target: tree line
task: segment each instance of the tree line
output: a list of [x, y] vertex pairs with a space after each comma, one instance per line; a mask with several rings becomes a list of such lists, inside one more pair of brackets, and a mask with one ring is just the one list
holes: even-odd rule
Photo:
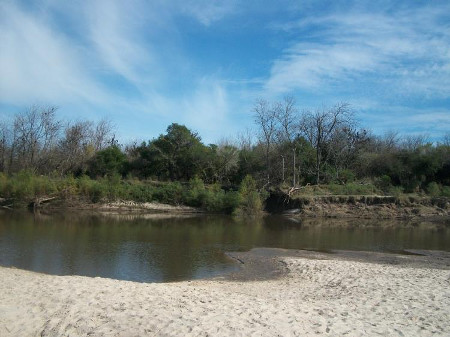
[[214, 184], [225, 190], [235, 190], [247, 176], [253, 176], [257, 189], [266, 190], [282, 186], [291, 187], [310, 185], [373, 185], [379, 191], [387, 194], [424, 191], [435, 194], [450, 194], [450, 137], [446, 137], [440, 142], [432, 144], [425, 136], [400, 137], [397, 133], [391, 132], [381, 136], [374, 135], [370, 130], [359, 128], [351, 108], [347, 103], [341, 103], [329, 108], [324, 107], [314, 110], [300, 110], [293, 97], [289, 96], [280, 101], [272, 102], [262, 99], [255, 102], [253, 109], [257, 137], [255, 141], [250, 135], [222, 141], [217, 144], [204, 144], [200, 136], [185, 126], [174, 123], [169, 125], [165, 133], [142, 143], [121, 144], [116, 140], [112, 124], [105, 120], [95, 123], [88, 121], [65, 123], [57, 118], [57, 108], [35, 106], [15, 115], [11, 122], [3, 121], [0, 127], [0, 171], [9, 176], [24, 171], [39, 175], [58, 177], [70, 176], [77, 177], [87, 176], [93, 179], [114, 177], [164, 182], [188, 182], [196, 179], [208, 185]]

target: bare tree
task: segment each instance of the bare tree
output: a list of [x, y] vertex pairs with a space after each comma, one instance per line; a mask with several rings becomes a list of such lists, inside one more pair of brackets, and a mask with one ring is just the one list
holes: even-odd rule
[[0, 126], [0, 172], [6, 172], [7, 170], [7, 160], [9, 156], [9, 152], [11, 147], [11, 133], [6, 123], [1, 123]]
[[100, 120], [92, 131], [92, 143], [94, 147], [95, 151], [99, 151], [111, 145], [115, 145], [115, 136], [113, 132], [113, 127], [111, 121], [107, 119]]
[[264, 144], [265, 152], [266, 166], [266, 170], [267, 184], [271, 183], [270, 182], [270, 152], [276, 133], [276, 107], [270, 105], [268, 101], [262, 99], [256, 100], [256, 102], [253, 110], [255, 114], [255, 121], [259, 127], [260, 131], [260, 136]]
[[41, 107], [36, 105], [31, 107], [23, 113], [16, 115], [13, 123], [12, 140], [10, 155], [10, 170], [30, 169], [34, 169], [38, 171], [43, 167], [48, 167], [48, 157], [56, 143], [61, 126], [61, 123], [56, 118], [55, 114], [57, 107]]
[[236, 145], [240, 150], [250, 150], [252, 147], [254, 143], [254, 138], [253, 134], [254, 134], [253, 130], [247, 127], [244, 131], [238, 133], [236, 137], [237, 138]]
[[340, 174], [342, 170], [347, 169], [354, 165], [357, 158], [371, 140], [371, 139], [366, 130], [357, 130], [352, 124], [348, 124], [343, 127], [337, 128], [333, 135], [329, 145], [330, 160], [334, 167], [334, 178], [339, 181], [344, 182]]
[[397, 131], [389, 130], [391, 131], [386, 131], [381, 139], [381, 149], [378, 150], [380, 151], [384, 151], [391, 152], [397, 150], [399, 147], [400, 139], [399, 134]]
[[422, 146], [428, 143], [430, 138], [426, 135], [422, 134], [420, 135], [413, 135], [405, 136], [402, 141], [401, 146], [405, 149], [409, 151], [415, 151], [419, 149]]
[[282, 102], [279, 102], [274, 105], [275, 115], [278, 124], [277, 127], [277, 136], [279, 143], [283, 144], [287, 144], [288, 151], [284, 155], [280, 155], [282, 159], [282, 179], [284, 183], [285, 177], [285, 157], [288, 158], [292, 153], [292, 165], [293, 185], [296, 186], [296, 158], [295, 156], [296, 150], [294, 142], [295, 136], [295, 122], [298, 118], [298, 110], [296, 106], [295, 98], [292, 96], [285, 96]]
[[319, 184], [322, 172], [323, 165], [327, 162], [329, 153], [328, 147], [335, 131], [345, 125], [352, 123], [352, 114], [349, 105], [346, 103], [340, 103], [330, 109], [315, 110], [315, 112], [305, 111], [299, 125], [300, 130], [304, 136], [315, 150], [315, 155], [316, 159], [315, 166], [316, 183]]
[[221, 140], [218, 145], [216, 149], [216, 155], [217, 159], [215, 173], [217, 180], [221, 183], [223, 183], [225, 178], [228, 177], [230, 172], [237, 168], [239, 160], [239, 151], [237, 147], [233, 145], [230, 141], [226, 140]]
[[294, 96], [286, 96], [283, 101], [275, 104], [275, 116], [277, 120], [279, 127], [277, 131], [277, 135], [279, 140], [288, 142], [292, 143], [295, 137], [295, 122], [297, 117], [298, 111], [295, 100]]
[[442, 140], [441, 144], [445, 146], [450, 146], [450, 132], [449, 132], [445, 134]]
[[95, 149], [92, 140], [93, 130], [93, 126], [92, 122], [82, 121], [84, 122], [77, 122], [73, 124], [68, 124], [65, 128], [64, 133], [64, 137], [60, 142], [60, 159], [59, 170], [64, 174], [82, 169], [87, 160], [91, 158], [95, 153]]

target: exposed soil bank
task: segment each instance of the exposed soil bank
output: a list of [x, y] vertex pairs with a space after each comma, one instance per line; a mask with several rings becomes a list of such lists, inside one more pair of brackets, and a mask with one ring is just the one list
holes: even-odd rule
[[[154, 202], [139, 202], [128, 200], [122, 200], [110, 202], [94, 203], [86, 201], [80, 198], [74, 198], [69, 200], [54, 198], [44, 198], [40, 200], [34, 200], [27, 203], [23, 203], [23, 206], [27, 206], [29, 209], [53, 211], [57, 211], [66, 209], [73, 210], [89, 210], [110, 212], [129, 212], [152, 213], [166, 213], [187, 214], [204, 213], [203, 209], [182, 205], [173, 205]], [[12, 201], [1, 199], [0, 202], [0, 207], [5, 208], [12, 209], [11, 205]]]
[[347, 195], [311, 196], [298, 196], [290, 197], [286, 194], [281, 192], [273, 192], [266, 201], [266, 210], [271, 213], [278, 213], [310, 217], [334, 217], [379, 218], [383, 219], [396, 218], [406, 219], [417, 218], [432, 218], [450, 219], [450, 201], [446, 198], [414, 197], [405, 197], [383, 196], [370, 195], [366, 196]]
[[[266, 202], [266, 212], [273, 214], [285, 214], [296, 217], [321, 217], [344, 218], [389, 219], [425, 219], [431, 221], [446, 222], [450, 223], [450, 199], [442, 197], [403, 197], [368, 195], [331, 195], [319, 196], [297, 195], [291, 197], [285, 193], [278, 191], [271, 193]], [[119, 201], [99, 203], [94, 203], [75, 198], [69, 200], [52, 198], [44, 198], [22, 204], [31, 209], [36, 209], [53, 211], [66, 209], [140, 213], [164, 213], [185, 214], [208, 213], [200, 208], [191, 207], [182, 205], [172, 205], [153, 202]], [[0, 199], [0, 208], [12, 208], [12, 200]]]

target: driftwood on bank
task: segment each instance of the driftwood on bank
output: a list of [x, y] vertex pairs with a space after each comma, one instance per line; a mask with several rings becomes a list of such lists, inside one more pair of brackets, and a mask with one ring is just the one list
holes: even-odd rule
[[51, 197], [45, 196], [47, 197], [37, 197], [29, 204], [29, 208], [31, 208], [35, 209], [39, 207], [43, 204], [51, 201], [56, 199], [58, 197]]
[[311, 185], [309, 184], [311, 183], [307, 183], [305, 186], [295, 187], [296, 186], [291, 187], [289, 191], [288, 192], [288, 196], [290, 197], [292, 193], [296, 192], [297, 191], [301, 190]]

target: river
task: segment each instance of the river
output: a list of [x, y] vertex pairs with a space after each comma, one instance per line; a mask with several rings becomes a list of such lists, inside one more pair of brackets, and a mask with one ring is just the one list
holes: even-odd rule
[[259, 219], [235, 219], [229, 216], [213, 215], [188, 216], [107, 214], [69, 211], [51, 214], [11, 211], [1, 211], [0, 216], [0, 265], [57, 275], [84, 275], [145, 282], [161, 282], [185, 280], [216, 276], [238, 269], [236, 263], [225, 255], [225, 251], [242, 251], [257, 247], [270, 247], [296, 249], [308, 249], [324, 251], [339, 250], [358, 250], [403, 253], [407, 250], [439, 250], [450, 251], [450, 226], [423, 222], [409, 222], [394, 220], [369, 220], [355, 219], [351, 220], [323, 219], [295, 220], [280, 216], [269, 216]]

